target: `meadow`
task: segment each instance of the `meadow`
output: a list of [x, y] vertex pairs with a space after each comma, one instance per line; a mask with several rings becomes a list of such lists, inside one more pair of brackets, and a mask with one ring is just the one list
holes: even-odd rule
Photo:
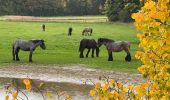
[[[13, 64], [35, 64], [52, 65], [56, 64], [57, 65], [68, 65], [82, 64], [89, 67], [110, 70], [125, 72], [137, 72], [137, 67], [141, 66], [140, 65], [140, 61], [135, 59], [134, 55], [137, 50], [139, 50], [138, 45], [138, 40], [136, 36], [137, 32], [134, 27], [132, 23], [123, 23], [115, 22], [117, 23], [100, 22], [96, 22], [90, 23], [86, 22], [82, 23], [78, 22], [57, 22], [59, 23], [52, 22], [54, 23], [46, 22], [25, 22], [13, 21], [1, 20], [0, 23], [0, 66], [7, 66]], [[96, 40], [101, 37], [110, 38], [110, 39], [119, 40], [126, 40], [131, 42], [132, 43], [130, 52], [131, 52], [132, 57], [132, 61], [129, 63], [125, 62], [124, 58], [127, 54], [125, 52], [113, 53], [113, 57], [114, 61], [113, 62], [109, 62], [107, 61], [108, 57], [106, 48], [103, 45], [100, 49], [100, 57], [98, 58], [91, 58], [91, 51], [89, 54], [89, 58], [85, 58], [81, 59], [79, 57], [79, 43], [81, 39], [86, 38], [92, 38]], [[37, 48], [34, 53], [33, 56], [33, 63], [29, 63], [28, 61], [29, 53], [24, 51], [20, 51], [19, 56], [21, 61], [19, 62], [14, 62], [12, 59], [12, 43], [18, 39], [27, 39], [25, 40], [34, 39], [41, 39], [45, 40], [45, 41], [47, 48], [46, 50], [42, 50], [41, 48]], [[93, 35], [91, 36], [82, 36], [81, 34], [84, 27], [92, 27], [94, 31]], [[67, 36], [68, 27], [72, 27], [73, 28], [73, 32], [72, 36]], [[44, 33], [41, 28], [42, 23], [46, 25], [46, 30]], [[87, 50], [83, 53], [85, 54]]]

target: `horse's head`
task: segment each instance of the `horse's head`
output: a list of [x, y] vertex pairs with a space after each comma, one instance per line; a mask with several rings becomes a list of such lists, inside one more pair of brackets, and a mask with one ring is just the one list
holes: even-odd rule
[[45, 46], [44, 40], [40, 40], [40, 46], [42, 49], [46, 49], [46, 44]]
[[99, 48], [102, 44], [106, 45], [106, 44], [111, 42], [115, 42], [115, 41], [110, 39], [104, 38], [99, 38], [98, 40], [98, 44]]
[[103, 43], [103, 42], [102, 38], [99, 38], [97, 42], [99, 48]]

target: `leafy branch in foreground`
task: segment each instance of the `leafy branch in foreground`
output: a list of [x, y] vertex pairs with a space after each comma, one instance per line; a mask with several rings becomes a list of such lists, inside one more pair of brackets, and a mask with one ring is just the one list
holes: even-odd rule
[[[15, 100], [19, 100], [17, 99], [25, 100], [25, 99], [23, 99], [24, 97], [27, 99], [26, 100], [31, 100], [30, 99], [26, 94], [26, 92], [32, 92], [32, 86], [36, 88], [35, 89], [39, 92], [37, 93], [40, 93], [42, 97], [42, 100], [46, 100], [48, 98], [52, 98], [54, 93], [55, 92], [47, 91], [49, 90], [44, 90], [43, 88], [45, 84], [42, 81], [39, 85], [38, 87], [34, 82], [34, 81], [29, 78], [25, 79], [24, 78], [22, 83], [25, 85], [25, 89], [28, 91], [21, 91], [23, 90], [19, 88], [19, 84], [18, 79], [13, 80], [13, 84], [15, 85], [9, 84], [5, 86], [6, 93], [7, 95], [5, 96], [5, 100], [9, 100], [10, 99]], [[60, 100], [60, 97], [65, 97], [65, 100], [71, 100], [71, 97], [65, 92], [58, 92], [56, 89], [56, 95], [58, 96], [58, 100]], [[22, 94], [25, 96], [23, 97], [20, 97], [20, 94]]]

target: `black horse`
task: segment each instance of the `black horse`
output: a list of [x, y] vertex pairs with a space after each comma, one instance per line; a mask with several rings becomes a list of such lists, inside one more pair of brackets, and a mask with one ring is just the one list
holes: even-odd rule
[[126, 41], [115, 41], [110, 39], [104, 38], [99, 38], [98, 41], [99, 48], [103, 43], [105, 45], [108, 51], [108, 56], [109, 54], [108, 61], [113, 61], [112, 51], [113, 52], [120, 52], [124, 50], [126, 53], [127, 54], [125, 58], [125, 61], [130, 62], [131, 60], [131, 55], [129, 51], [130, 49], [130, 42]]
[[96, 48], [96, 57], [100, 56], [99, 55], [99, 47], [97, 46], [97, 42], [93, 39], [82, 39], [80, 42], [79, 50], [80, 54], [80, 58], [84, 58], [83, 53], [84, 49], [87, 48], [88, 50], [86, 56], [87, 58], [88, 56], [88, 55], [91, 49], [92, 49], [92, 53], [91, 57], [94, 58], [94, 51]]
[[42, 30], [45, 31], [46, 27], [44, 23], [42, 26]]
[[72, 27], [69, 27], [68, 30], [68, 36], [71, 36], [72, 35], [72, 31], [73, 31]]
[[32, 56], [33, 52], [36, 48], [36, 47], [40, 46], [42, 49], [46, 49], [46, 47], [44, 41], [45, 40], [16, 40], [13, 45], [13, 51], [12, 49], [13, 56], [13, 60], [19, 61], [20, 60], [18, 54], [20, 50], [20, 49], [24, 51], [30, 51], [29, 60], [29, 62], [32, 62]]

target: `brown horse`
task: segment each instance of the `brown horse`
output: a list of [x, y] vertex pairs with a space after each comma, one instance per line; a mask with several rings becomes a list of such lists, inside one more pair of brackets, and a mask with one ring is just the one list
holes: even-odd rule
[[88, 27], [84, 28], [84, 30], [82, 31], [82, 35], [86, 35], [84, 36], [88, 35], [89, 36], [90, 35], [91, 37], [93, 30], [93, 29], [89, 27]]
[[130, 62], [131, 60], [131, 55], [129, 51], [130, 49], [130, 42], [126, 41], [115, 41], [110, 39], [104, 38], [99, 38], [98, 40], [98, 44], [99, 48], [103, 43], [106, 47], [108, 52], [109, 58], [108, 56], [108, 61], [113, 61], [112, 51], [113, 52], [120, 52], [124, 50], [127, 54], [126, 58], [125, 56], [125, 61]]

